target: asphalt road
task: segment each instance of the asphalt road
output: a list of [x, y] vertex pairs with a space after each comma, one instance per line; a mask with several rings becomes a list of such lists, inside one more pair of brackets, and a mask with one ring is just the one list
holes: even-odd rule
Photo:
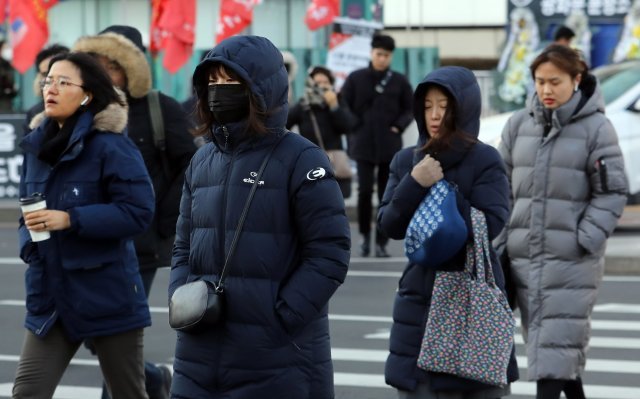
[[[393, 296], [404, 263], [400, 243], [393, 243], [390, 250], [395, 257], [387, 260], [353, 257], [348, 279], [330, 302], [331, 334], [335, 370], [336, 398], [383, 399], [396, 397], [395, 391], [385, 385], [383, 373], [387, 351]], [[640, 399], [640, 306], [639, 302], [640, 276], [605, 276], [593, 320], [593, 337], [584, 378], [587, 397], [591, 399], [605, 398]], [[24, 298], [23, 277], [24, 267], [16, 257], [16, 234], [14, 228], [0, 228], [0, 398], [9, 397], [23, 337]], [[159, 273], [151, 293], [150, 304], [152, 308], [153, 326], [146, 330], [145, 345], [146, 359], [153, 362], [171, 364], [175, 335], [168, 326], [166, 290], [169, 270], [163, 268]], [[80, 399], [99, 398], [101, 378], [96, 359], [81, 347], [63, 378], [55, 398]], [[512, 385], [513, 398], [534, 398], [535, 384], [531, 382], [517, 382]], [[518, 331], [517, 348], [521, 373], [525, 374], [526, 363], [520, 336]]]

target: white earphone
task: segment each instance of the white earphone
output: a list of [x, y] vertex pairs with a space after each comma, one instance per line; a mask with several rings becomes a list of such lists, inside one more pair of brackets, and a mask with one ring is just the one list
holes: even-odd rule
[[85, 96], [85, 97], [80, 104], [82, 106], [86, 105], [86, 104], [89, 100], [90, 99], [89, 96]]

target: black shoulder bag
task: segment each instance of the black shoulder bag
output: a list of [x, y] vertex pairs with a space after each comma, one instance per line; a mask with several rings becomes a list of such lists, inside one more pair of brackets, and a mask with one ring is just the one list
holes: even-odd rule
[[262, 175], [274, 150], [287, 134], [285, 133], [271, 148], [262, 163], [249, 193], [228, 252], [217, 284], [206, 280], [199, 280], [184, 284], [175, 290], [171, 298], [169, 308], [169, 323], [172, 328], [179, 331], [191, 333], [200, 332], [210, 326], [220, 323], [223, 317], [224, 307], [224, 282], [228, 269], [229, 262], [233, 255], [254, 195]]

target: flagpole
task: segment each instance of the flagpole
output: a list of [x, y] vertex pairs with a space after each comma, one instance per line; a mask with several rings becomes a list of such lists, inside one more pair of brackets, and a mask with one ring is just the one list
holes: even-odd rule
[[286, 9], [287, 21], [286, 25], [287, 37], [287, 49], [291, 51], [291, 0], [287, 0], [286, 5]]

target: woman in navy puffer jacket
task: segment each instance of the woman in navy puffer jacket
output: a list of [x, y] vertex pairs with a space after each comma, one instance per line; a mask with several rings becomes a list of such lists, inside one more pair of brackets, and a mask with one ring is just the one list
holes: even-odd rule
[[225, 40], [216, 46], [196, 68], [192, 79], [198, 98], [198, 110], [205, 123], [204, 131], [212, 136], [210, 142], [199, 149], [186, 172], [171, 271], [169, 295], [186, 282], [201, 279], [217, 282], [247, 197], [261, 164], [273, 145], [277, 144], [258, 186], [234, 254], [228, 266], [225, 287], [226, 306], [224, 320], [198, 334], [178, 332], [175, 356], [172, 398], [226, 398], [328, 399], [334, 397], [328, 321], [328, 301], [346, 276], [350, 253], [350, 232], [341, 193], [325, 153], [302, 136], [286, 132], [288, 80], [281, 53], [269, 40], [255, 36], [237, 36]]
[[[35, 116], [30, 124], [34, 130], [20, 142], [25, 154], [20, 185], [20, 196], [29, 196], [37, 192], [45, 194], [47, 209], [26, 213], [20, 220], [20, 257], [28, 265], [25, 274], [27, 317], [25, 321], [26, 335], [12, 393], [15, 398], [51, 398], [62, 374], [83, 340], [93, 339], [105, 380], [112, 398], [146, 398], [142, 351], [143, 328], [152, 324], [132, 239], [147, 228], [152, 221], [155, 204], [152, 185], [140, 152], [127, 136], [127, 104], [124, 96], [115, 90], [107, 73], [93, 57], [82, 53], [65, 53], [52, 59], [47, 76], [42, 82], [45, 111]], [[33, 242], [30, 232], [50, 231], [50, 239]]]
[[[468, 240], [472, 240], [470, 214], [470, 206], [481, 210], [486, 216], [490, 240], [495, 238], [505, 225], [509, 214], [508, 183], [504, 166], [500, 156], [495, 149], [478, 141], [481, 93], [473, 72], [460, 67], [444, 67], [431, 72], [417, 87], [414, 96], [414, 114], [419, 130], [418, 146], [401, 150], [392, 160], [390, 178], [378, 214], [378, 222], [383, 232], [393, 239], [403, 239], [414, 212], [433, 184], [442, 178], [457, 185], [457, 208], [465, 220], [469, 234]], [[440, 398], [455, 399], [498, 398], [509, 394], [509, 387], [494, 387], [450, 375], [426, 372], [416, 366], [428, 315], [436, 270], [462, 271], [465, 260], [465, 248], [438, 268], [430, 269], [413, 263], [408, 264], [400, 280], [393, 311], [393, 323], [390, 339], [390, 351], [385, 372], [386, 382], [400, 390], [400, 398]], [[504, 290], [504, 278], [495, 253], [491, 251], [493, 270], [498, 286]], [[508, 373], [509, 382], [517, 379], [517, 368], [513, 354]]]

